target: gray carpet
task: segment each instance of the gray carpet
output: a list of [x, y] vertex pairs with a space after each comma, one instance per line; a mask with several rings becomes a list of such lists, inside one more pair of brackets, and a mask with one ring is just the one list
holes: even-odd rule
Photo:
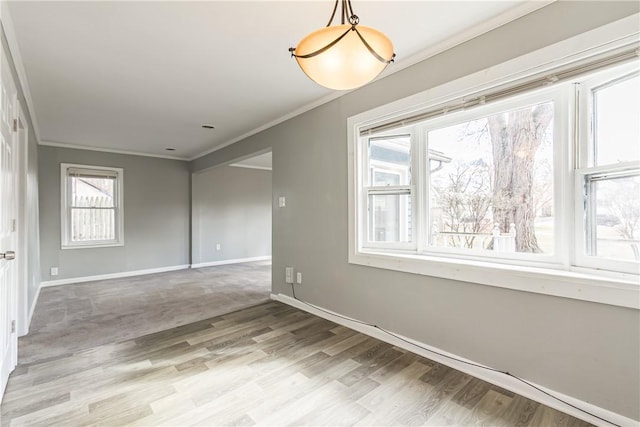
[[269, 299], [271, 287], [271, 262], [267, 261], [229, 265], [188, 270], [43, 288], [39, 297], [28, 335], [19, 339], [19, 365], [28, 364], [99, 345], [121, 341], [169, 329], [258, 304]]

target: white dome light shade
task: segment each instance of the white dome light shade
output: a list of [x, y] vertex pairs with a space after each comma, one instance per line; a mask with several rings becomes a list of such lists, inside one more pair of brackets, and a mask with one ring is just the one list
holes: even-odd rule
[[[312, 80], [325, 87], [336, 90], [347, 90], [357, 88], [369, 82], [379, 75], [393, 59], [394, 55], [392, 43], [387, 36], [379, 31], [369, 27], [357, 25], [346, 24], [325, 27], [310, 34], [301, 40], [293, 52], [300, 67]], [[303, 57], [318, 51], [327, 48], [321, 53], [307, 58]], [[346, 31], [347, 34], [330, 47], [326, 47], [341, 37]], [[357, 30], [370, 48], [370, 50], [358, 34]]]

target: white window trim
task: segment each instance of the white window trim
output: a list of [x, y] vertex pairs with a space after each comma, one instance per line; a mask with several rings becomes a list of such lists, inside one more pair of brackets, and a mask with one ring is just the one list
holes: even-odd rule
[[[415, 239], [416, 241], [415, 221], [412, 239], [410, 242], [384, 242], [368, 241], [366, 244], [369, 249], [381, 248], [392, 248], [396, 250], [407, 250], [414, 251], [416, 248]], [[392, 186], [378, 186], [362, 187], [371, 190], [386, 190], [409, 191], [409, 195], [412, 199], [411, 215], [414, 219], [416, 215], [415, 192], [415, 185], [413, 185], [415, 177], [411, 176], [411, 183]], [[368, 156], [365, 156], [361, 177], [363, 184], [369, 181], [369, 171], [375, 168], [376, 161], [371, 161]], [[375, 135], [383, 139], [386, 135], [406, 135], [412, 137], [405, 129], [400, 129], [393, 132], [382, 133]], [[361, 235], [363, 239], [367, 238], [369, 229], [369, 218], [367, 215], [367, 220], [362, 222], [362, 226]], [[369, 192], [364, 190], [361, 195], [361, 203], [367, 206]], [[411, 171], [416, 171], [416, 157], [414, 153], [411, 153]], [[386, 166], [384, 170], [391, 171]], [[410, 173], [407, 169], [406, 174]], [[402, 169], [399, 166], [397, 170]], [[383, 168], [378, 169], [383, 171]]]
[[[123, 196], [123, 168], [118, 168], [79, 164], [61, 163], [60, 177], [61, 193], [61, 249], [82, 249], [112, 247], [124, 246], [124, 219]], [[73, 168], [111, 172], [117, 174], [116, 185], [116, 224], [115, 241], [102, 242], [98, 241], [76, 242], [71, 242], [69, 238], [70, 234], [69, 202], [68, 198], [69, 194], [69, 183], [67, 179], [67, 170]]]
[[[635, 14], [623, 19], [476, 73], [397, 101], [351, 117], [347, 119], [348, 139], [348, 189], [349, 263], [523, 291], [632, 308], [640, 309], [640, 285], [637, 274], [612, 273], [577, 267], [566, 270], [526, 265], [513, 265], [483, 261], [437, 256], [397, 253], [384, 253], [359, 247], [357, 227], [364, 222], [359, 217], [359, 205], [362, 201], [362, 176], [357, 173], [363, 154], [359, 149], [359, 129], [379, 123], [381, 119], [411, 114], [442, 104], [470, 93], [474, 93], [530, 76], [595, 55], [638, 43], [640, 39], [637, 24], [640, 14]], [[569, 183], [576, 177], [568, 176]], [[414, 180], [424, 177], [414, 176]]]
[[[425, 137], [429, 131], [488, 116], [504, 111], [516, 110], [531, 105], [554, 102], [554, 141], [565, 141], [569, 139], [568, 116], [569, 111], [562, 107], [569, 102], [564, 102], [570, 94], [570, 88], [553, 88], [538, 90], [532, 93], [497, 102], [489, 106], [483, 108], [480, 114], [474, 109], [448, 116], [432, 119], [426, 123], [418, 125], [418, 133]], [[492, 258], [500, 259], [504, 262], [530, 263], [534, 265], [542, 263], [560, 263], [568, 265], [569, 261], [564, 255], [567, 251], [563, 239], [557, 238], [554, 242], [554, 248], [552, 254], [509, 253], [510, 261], [505, 258], [505, 254], [500, 252], [484, 251], [480, 253], [458, 248], [430, 246], [423, 248], [420, 252], [426, 255], [440, 256], [452, 255], [457, 257], [480, 258], [484, 261], [488, 261]], [[560, 230], [565, 228], [564, 220], [567, 216], [566, 196], [561, 192], [566, 184], [566, 176], [558, 179], [554, 176], [554, 203], [556, 215], [554, 219], [554, 230]], [[566, 144], [556, 143], [553, 148], [554, 170], [566, 170], [567, 156], [569, 148]], [[428, 206], [430, 187], [428, 183], [419, 196], [424, 197], [423, 206]], [[427, 174], [426, 157], [420, 157], [420, 170]], [[421, 226], [429, 234], [430, 225], [426, 223]], [[416, 220], [427, 220], [426, 215]]]
[[[579, 169], [575, 171], [575, 193], [580, 194], [584, 193], [586, 177], [590, 175], [597, 175], [601, 173], [611, 174], [628, 172], [640, 170], [640, 162], [635, 161], [633, 162], [627, 162], [614, 165], [610, 165]], [[576, 251], [575, 256], [575, 263], [579, 265], [589, 265], [607, 270], [624, 271], [631, 271], [635, 266], [633, 262], [619, 260], [608, 258], [601, 258], [588, 255], [582, 251]], [[586, 213], [586, 207], [582, 204], [577, 203], [578, 199], [576, 196], [575, 221], [575, 234], [577, 238], [578, 247], [585, 247], [587, 239], [583, 229], [584, 223], [583, 217]]]
[[[595, 127], [593, 113], [594, 109], [593, 96], [593, 91], [601, 88], [608, 87], [620, 80], [619, 75], [639, 75], [636, 67], [627, 66], [626, 68], [617, 67], [614, 71], [603, 70], [579, 85], [578, 108], [589, 113], [580, 115], [580, 120], [577, 124], [577, 131], [580, 135], [580, 139], [588, 140], [590, 150], [580, 150], [576, 153], [575, 160], [576, 164], [574, 190], [576, 195], [584, 193], [585, 187], [585, 180], [587, 176], [603, 173], [620, 173], [640, 168], [640, 162], [636, 161], [605, 165], [595, 165], [595, 155], [594, 151], [596, 147], [594, 131]], [[582, 251], [576, 251], [574, 264], [584, 266], [588, 265], [603, 269], [630, 272], [637, 268], [635, 263], [627, 261], [602, 258], [591, 256]], [[587, 241], [584, 230], [584, 217], [587, 213], [585, 203], [580, 203], [580, 199], [576, 196], [575, 215], [575, 233], [578, 246], [585, 248]]]

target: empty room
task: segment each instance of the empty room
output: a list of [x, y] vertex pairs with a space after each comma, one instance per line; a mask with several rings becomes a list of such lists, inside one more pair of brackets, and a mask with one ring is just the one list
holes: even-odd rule
[[0, 63], [0, 426], [640, 426], [640, 3], [636, 0], [528, 0], [64, 1], [0, 0], [1, 43]]

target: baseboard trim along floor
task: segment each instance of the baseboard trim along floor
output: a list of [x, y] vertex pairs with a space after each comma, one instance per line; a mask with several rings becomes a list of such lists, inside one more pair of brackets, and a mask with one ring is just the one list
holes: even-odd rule
[[[345, 319], [344, 315], [319, 307], [318, 308], [284, 294], [271, 294], [272, 299], [289, 305], [357, 331], [455, 369], [473, 376], [570, 415], [596, 425], [610, 426], [601, 419], [605, 419], [620, 426], [636, 426], [638, 422], [629, 418], [605, 409], [528, 381], [530, 383], [544, 392], [539, 391], [512, 377], [454, 360], [449, 357], [465, 361], [477, 365], [481, 364], [403, 336], [394, 332], [397, 337], [388, 334], [375, 327]], [[570, 404], [567, 405], [543, 393], [548, 393]], [[591, 416], [569, 405], [580, 408], [597, 416]]]
[[270, 256], [261, 256], [259, 257], [254, 257], [237, 259], [233, 259], [217, 261], [208, 262], [193, 264], [192, 263], [191, 268], [198, 268], [216, 266], [241, 263], [250, 262], [265, 261], [269, 261], [273, 258]]
[[89, 276], [71, 278], [47, 281], [41, 282], [41, 287], [57, 286], [62, 285], [89, 282], [103, 280], [122, 278], [151, 274], [174, 271], [191, 268], [189, 264], [185, 264], [183, 265], [178, 265], [158, 268], [129, 271], [108, 274]]

